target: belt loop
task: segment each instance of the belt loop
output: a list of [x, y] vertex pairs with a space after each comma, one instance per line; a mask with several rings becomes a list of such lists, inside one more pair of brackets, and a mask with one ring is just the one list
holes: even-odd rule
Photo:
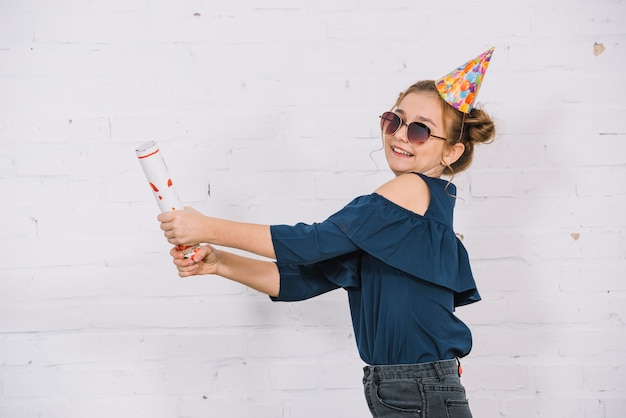
[[433, 366], [438, 377], [440, 381], [440, 382], [444, 382], [445, 380], [444, 374], [439, 363], [440, 362], [435, 362], [434, 361]]
[[364, 374], [365, 378], [369, 378], [373, 373], [373, 366], [370, 366], [368, 365], [364, 367]]

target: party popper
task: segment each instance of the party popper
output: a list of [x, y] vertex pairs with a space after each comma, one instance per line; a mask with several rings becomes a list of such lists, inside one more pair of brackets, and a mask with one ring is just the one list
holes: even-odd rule
[[[135, 151], [139, 162], [143, 170], [161, 212], [185, 210], [180, 200], [161, 151], [155, 141], [149, 141], [138, 146]], [[183, 251], [187, 259], [198, 249], [198, 245], [188, 247], [179, 245], [179, 249]]]

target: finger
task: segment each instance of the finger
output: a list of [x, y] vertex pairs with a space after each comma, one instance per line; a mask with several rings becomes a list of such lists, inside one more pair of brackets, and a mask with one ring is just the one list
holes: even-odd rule
[[178, 246], [173, 246], [170, 251], [170, 255], [175, 259], [182, 259], [184, 258], [184, 254], [183, 252], [179, 250]]
[[173, 232], [169, 231], [167, 231], [163, 233], [165, 237], [169, 243], [175, 246], [186, 245], [186, 243], [175, 237]]
[[170, 211], [161, 213], [157, 216], [157, 220], [162, 223], [164, 223], [171, 222], [174, 218], [175, 216], [174, 211]]
[[185, 268], [180, 268], [178, 269], [178, 273], [180, 277], [187, 277], [198, 274], [197, 273], [197, 271], [199, 266], [197, 265], [193, 265], [193, 266]]
[[173, 263], [180, 269], [181, 268], [187, 268], [193, 266], [197, 264], [195, 261], [190, 258], [186, 258], [182, 257], [184, 258], [177, 258], [173, 259]]

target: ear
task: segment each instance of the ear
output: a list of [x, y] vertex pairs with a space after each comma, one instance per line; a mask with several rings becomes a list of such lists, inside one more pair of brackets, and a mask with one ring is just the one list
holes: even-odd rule
[[444, 150], [444, 153], [442, 157], [442, 161], [447, 165], [451, 165], [459, 159], [462, 155], [465, 149], [465, 145], [459, 142], [451, 146], [447, 147], [447, 150]]

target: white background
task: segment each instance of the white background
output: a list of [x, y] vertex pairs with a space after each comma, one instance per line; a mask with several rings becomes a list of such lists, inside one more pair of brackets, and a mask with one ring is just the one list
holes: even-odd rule
[[133, 151], [142, 141], [158, 140], [182, 200], [206, 213], [250, 222], [285, 223], [321, 221], [359, 194], [368, 193], [391, 177], [379, 148], [378, 115], [392, 105], [399, 92], [416, 80], [438, 78], [494, 45], [495, 51], [478, 100], [498, 121], [499, 134], [494, 144], [478, 147], [473, 167], [455, 180], [459, 189], [455, 226], [468, 249], [484, 301], [457, 311], [474, 331], [474, 350], [463, 362], [465, 383], [475, 417], [624, 417], [626, 409], [626, 1], [545, 0], [444, 2], [406, 0], [228, 1], [106, 0], [0, 0], [0, 418], [367, 417], [361, 386], [361, 363], [355, 348], [345, 292], [337, 291], [303, 303], [272, 303], [266, 297], [217, 277], [178, 279], [156, 220], [158, 210]]

